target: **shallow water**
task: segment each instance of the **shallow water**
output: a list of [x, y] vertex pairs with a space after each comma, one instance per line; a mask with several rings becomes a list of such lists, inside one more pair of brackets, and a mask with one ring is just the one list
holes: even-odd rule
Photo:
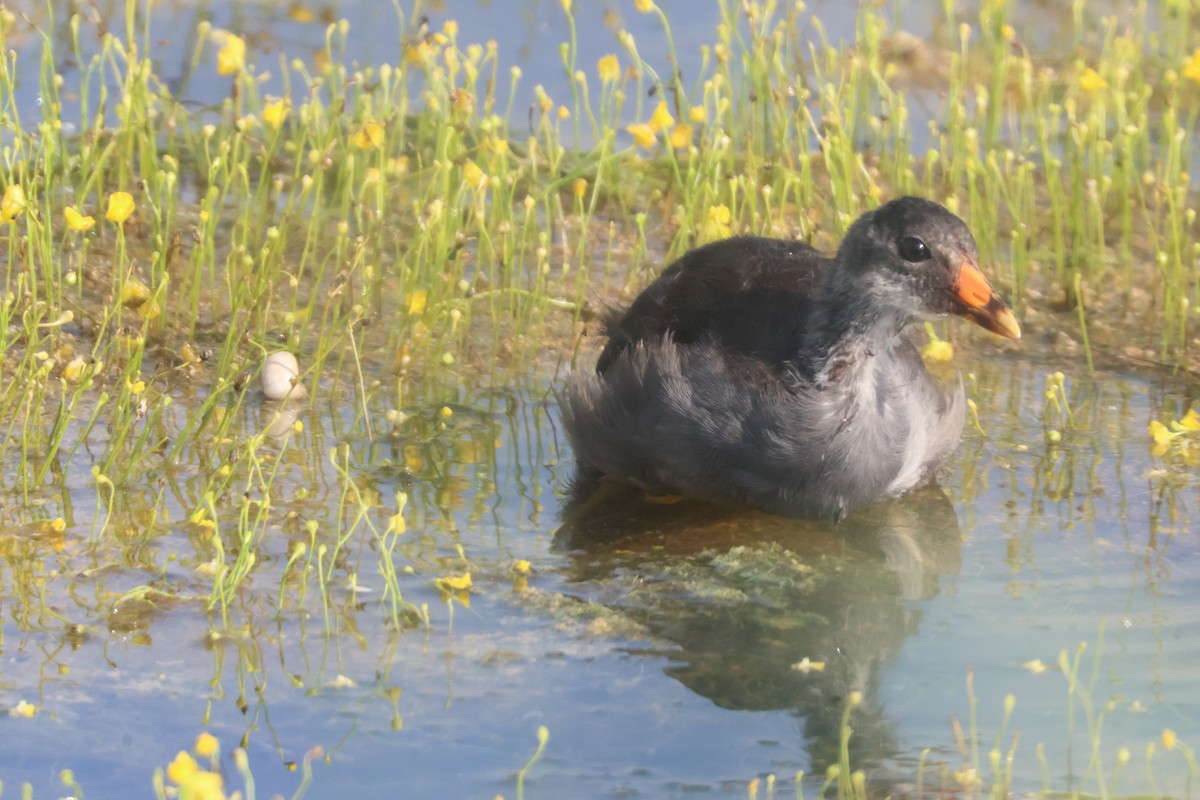
[[[4, 782], [48, 787], [56, 770], [69, 765], [95, 796], [142, 785], [203, 727], [215, 731], [227, 749], [245, 740], [259, 792], [291, 794], [299, 780], [289, 767], [317, 744], [331, 754], [316, 766], [313, 796], [395, 797], [396, 788], [470, 796], [512, 795], [515, 772], [534, 751], [537, 726], [549, 727], [550, 744], [526, 784], [527, 797], [681, 796], [702, 790], [717, 796], [744, 796], [746, 780], [764, 774], [820, 773], [835, 760], [847, 693], [864, 693], [852, 716], [851, 758], [874, 781], [912, 783], [922, 748], [931, 748], [926, 785], [956, 785], [938, 770], [961, 770], [951, 720], [969, 725], [968, 675], [973, 675], [984, 759], [1001, 722], [1005, 694], [1017, 697], [1004, 750], [1017, 730], [1016, 789], [1041, 787], [1035, 745], [1044, 744], [1052, 788], [1065, 789], [1085, 770], [1092, 743], [1080, 704], [1071, 735], [1065, 677], [1057, 668], [1058, 653], [1088, 642], [1083, 664], [1097, 709], [1112, 700], [1099, 752], [1110, 767], [1120, 746], [1140, 756], [1166, 727], [1188, 742], [1200, 735], [1196, 629], [1200, 543], [1191, 520], [1196, 470], [1152, 460], [1145, 427], [1160, 407], [1184, 408], [1171, 387], [1128, 375], [1066, 372], [1076, 426], [1057, 447], [1045, 444], [1043, 413], [1046, 366], [985, 347], [972, 388], [985, 434], [969, 431], [940, 489], [876, 506], [836, 526], [687, 504], [659, 505], [611, 487], [579, 509], [562, 509], [569, 462], [546, 379], [461, 397], [443, 431], [426, 425], [418, 408], [393, 445], [340, 438], [335, 406], [311, 412], [273, 495], [281, 511], [262, 541], [257, 569], [231, 608], [227, 634], [214, 639], [194, 569], [204, 548], [182, 522], [190, 478], [178, 475], [155, 529], [136, 511], [148, 490], [129, 486], [116, 521], [129, 545], [91, 551], [80, 543], [98, 511], [90, 481], [76, 474], [48, 504], [74, 508], [62, 543], [5, 535], [4, 704], [37, 703], [34, 718], [5, 717]], [[379, 555], [361, 529], [337, 558], [326, 604], [314, 579], [302, 600], [293, 573], [281, 604], [278, 593], [289, 543], [308, 536], [283, 511], [318, 522], [317, 541], [332, 545], [351, 520], [337, 509], [348, 485], [380, 498], [370, 517], [394, 514], [393, 493], [408, 491], [408, 528], [392, 552], [406, 600], [430, 605], [431, 628], [393, 629], [377, 572]], [[458, 544], [470, 562], [474, 582], [469, 608], [443, 606], [431, 580], [461, 567]], [[1155, 761], [1160, 790], [1185, 793], [1183, 759], [1168, 752]], [[349, 452], [345, 477], [336, 476], [326, 455], [339, 439]], [[1118, 790], [1145, 791], [1143, 770], [1130, 768]], [[516, 558], [531, 562], [527, 588], [514, 586]], [[143, 583], [166, 593], [145, 599], [119, 595]], [[1050, 669], [1038, 674], [1022, 666], [1039, 658]], [[824, 671], [794, 669], [806, 657]]]

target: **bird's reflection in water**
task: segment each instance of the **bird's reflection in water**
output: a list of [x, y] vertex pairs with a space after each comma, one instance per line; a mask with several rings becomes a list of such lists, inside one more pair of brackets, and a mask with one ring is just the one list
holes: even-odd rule
[[569, 578], [580, 592], [640, 622], [656, 639], [673, 645], [648, 651], [672, 660], [666, 673], [722, 708], [741, 710], [795, 710], [815, 769], [837, 761], [842, 714], [848, 692], [861, 691], [864, 699], [852, 719], [851, 757], [858, 765], [896, 755], [896, 736], [878, 698], [879, 670], [917, 629], [921, 613], [912, 601], [937, 595], [940, 575], [958, 573], [961, 563], [961, 535], [954, 507], [940, 488], [931, 487], [896, 500], [875, 504], [837, 524], [784, 518], [690, 501], [663, 504], [630, 487], [602, 482], [591, 495], [566, 507], [553, 547], [570, 555]]

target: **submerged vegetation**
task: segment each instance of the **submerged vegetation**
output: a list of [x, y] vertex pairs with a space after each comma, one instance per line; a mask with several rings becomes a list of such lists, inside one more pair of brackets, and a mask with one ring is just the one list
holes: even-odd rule
[[[0, 485], [5, 601], [21, 631], [68, 630], [64, 642], [82, 641], [96, 620], [137, 637], [150, 616], [183, 601], [205, 608], [206, 646], [236, 659], [239, 708], [257, 687], [259, 619], [291, 631], [316, 618], [328, 635], [358, 636], [350, 610], [374, 602], [387, 622], [389, 653], [404, 630], [451, 628], [481, 576], [452, 521], [464, 501], [462, 463], [485, 485], [500, 471], [507, 386], [572, 362], [597, 307], [635, 291], [667, 260], [704, 241], [745, 232], [803, 238], [827, 248], [863, 210], [907, 192], [934, 198], [970, 220], [990, 273], [1009, 288], [1021, 326], [1082, 352], [1183, 368], [1195, 365], [1200, 247], [1190, 171], [1200, 109], [1200, 49], [1192, 50], [1200, 6], [1179, 0], [1098, 21], [1077, 0], [1058, 56], [1026, 40], [1011, 1], [985, 0], [969, 19], [944, 2], [943, 24], [929, 41], [911, 36], [872, 3], [862, 5], [852, 46], [831, 44], [803, 3], [720, 1], [721, 20], [694, 76], [679, 71], [668, 18], [651, 0], [636, 0], [627, 12], [655, 16], [669, 48], [649, 54], [625, 31], [595, 64], [579, 58], [572, 2], [560, 3], [569, 30], [556, 94], [538, 84], [528, 109], [520, 100], [539, 76], [523, 76], [494, 42], [461, 42], [455, 21], [428, 22], [419, 3], [396, 11], [403, 34], [394, 63], [357, 64], [347, 23], [329, 22], [324, 47], [304, 58], [256, 52], [250, 32], [196, 26], [182, 82], [163, 76], [151, 32], [152, 2], [125, 0], [123, 20], [108, 20], [52, 2], [22, 15], [0, 5], [0, 46], [23, 53], [0, 64], [0, 376]], [[1155, 456], [1195, 464], [1195, 411], [1166, 409], [1144, 442]], [[1000, 797], [1011, 789], [1011, 751], [991, 751], [989, 790], [975, 735], [968, 771], [938, 778], [937, 785]], [[1046, 393], [1046, 440], [1055, 446], [1078, 425], [1061, 372]], [[166, 776], [208, 798], [214, 775], [185, 753]], [[531, 565], [518, 553], [484, 577], [493, 586], [527, 587]], [[822, 789], [848, 799], [864, 793], [845, 756]], [[1071, 494], [1061, 451], [1049, 451], [1039, 478]], [[211, 107], [187, 102], [191, 82], [220, 81], [225, 99]], [[289, 672], [297, 687], [334, 685], [323, 662]], [[280, 388], [258, 394], [264, 361], [287, 369]], [[405, 477], [388, 497], [363, 476], [384, 469]], [[402, 727], [387, 655], [376, 676]], [[491, 391], [486, 409], [463, 400], [463, 384]], [[319, 437], [300, 416], [306, 407], [327, 414]], [[1080, 703], [1077, 660], [1061, 665]], [[31, 109], [18, 100], [33, 81], [41, 102]], [[469, 514], [482, 518], [490, 500], [480, 491]], [[98, 583], [86, 601], [70, 576]], [[1102, 764], [1085, 772], [1105, 794]], [[202, 741], [196, 755], [216, 759], [215, 742]], [[297, 3], [289, 12], [300, 22], [314, 15]], [[522, 513], [542, 511], [536, 490]], [[1085, 708], [1098, 737], [1102, 713]], [[24, 699], [14, 715], [37, 713]]]

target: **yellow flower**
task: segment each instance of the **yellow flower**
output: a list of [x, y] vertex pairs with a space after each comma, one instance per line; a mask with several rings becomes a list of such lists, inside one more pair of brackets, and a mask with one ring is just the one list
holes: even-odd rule
[[149, 289], [146, 285], [136, 278], [130, 278], [125, 284], [122, 291], [121, 298], [122, 304], [126, 307], [132, 309], [137, 309], [146, 303], [151, 298], [151, 293]]
[[73, 207], [66, 207], [63, 212], [69, 229], [74, 231], [85, 232], [91, 229], [95, 223], [94, 217], [82, 215], [78, 210]]
[[449, 576], [436, 579], [435, 584], [440, 592], [443, 602], [449, 603], [454, 600], [458, 600], [465, 608], [470, 606], [470, 590], [473, 584], [469, 572], [461, 576]]
[[1200, 430], [1200, 415], [1194, 408], [1189, 410], [1185, 416], [1178, 422], [1181, 429], [1194, 432]]
[[693, 130], [691, 124], [681, 123], [673, 127], [669, 135], [669, 140], [672, 146], [677, 149], [688, 147], [692, 143]]
[[618, 79], [620, 74], [620, 67], [618, 57], [614, 54], [609, 54], [600, 58], [597, 63], [598, 73], [602, 81], [614, 81]]
[[571, 113], [569, 109], [565, 106], [559, 106], [557, 112], [559, 119], [568, 119]]
[[366, 123], [359, 131], [352, 135], [351, 140], [355, 147], [366, 150], [377, 148], [383, 144], [385, 131], [383, 126], [379, 122], [372, 121]]
[[1186, 78], [1196, 82], [1200, 84], [1200, 48], [1196, 48], [1182, 70], [1182, 75]]
[[428, 293], [427, 290], [414, 290], [409, 297], [407, 307], [407, 313], [410, 315], [418, 315], [422, 314], [426, 306]]
[[463, 177], [468, 186], [475, 188], [481, 188], [484, 184], [487, 178], [486, 174], [483, 171], [474, 161], [468, 161], [463, 167]]
[[217, 53], [217, 66], [218, 74], [223, 75], [232, 74], [239, 71], [244, 67], [246, 46], [243, 38], [233, 34], [228, 34], [224, 44]]
[[195, 773], [184, 788], [186, 791], [180, 792], [181, 796], [197, 800], [227, 800], [222, 788], [223, 780], [221, 774], [202, 770]]
[[701, 105], [691, 107], [689, 114], [690, 120], [694, 123], [701, 123], [705, 121], [707, 116], [707, 112], [705, 106]]
[[660, 100], [649, 121], [649, 126], [656, 132], [670, 128], [674, 123], [674, 119], [671, 114], [665, 101]]
[[262, 112], [262, 116], [263, 122], [273, 129], [278, 129], [287, 117], [290, 110], [290, 103], [287, 98], [283, 98], [264, 105]]
[[947, 341], [939, 339], [931, 339], [921, 351], [922, 358], [928, 363], [945, 363], [953, 360], [953, 347], [951, 343]]
[[642, 13], [648, 13], [654, 10], [655, 6], [653, 0], [634, 0], [634, 5], [637, 10]]
[[1160, 456], [1165, 454], [1169, 450], [1172, 440], [1174, 437], [1167, 427], [1157, 420], [1152, 420], [1149, 425], [1149, 434], [1153, 441], [1153, 445], [1151, 449], [1151, 454], [1155, 456]]
[[206, 758], [211, 758], [217, 754], [219, 747], [219, 743], [215, 736], [208, 732], [203, 732], [198, 735], [194, 749], [197, 755]]
[[474, 585], [469, 572], [459, 576], [449, 576], [437, 579], [436, 583], [439, 587], [452, 590], [469, 589]]
[[125, 222], [130, 216], [134, 209], [134, 202], [131, 194], [123, 191], [113, 192], [109, 197], [106, 213], [107, 219], [116, 223], [121, 224]]
[[289, 6], [288, 15], [291, 20], [301, 23], [310, 23], [316, 21], [317, 15], [308, 7], [298, 2], [294, 2]]
[[1004, 40], [1009, 41], [1014, 40], [1016, 35], [1015, 28], [1009, 24], [1004, 24], [1001, 28], [1001, 35]]
[[28, 718], [32, 718], [36, 713], [37, 709], [36, 705], [28, 703], [24, 700], [20, 700], [17, 705], [12, 708], [10, 712], [13, 716], [18, 716]]
[[729, 208], [723, 204], [710, 206], [703, 227], [704, 237], [711, 240], [731, 236], [731, 213]]
[[7, 187], [0, 202], [0, 221], [10, 222], [23, 212], [26, 207], [26, 199], [22, 186], [14, 183]]
[[1107, 88], [1107, 81], [1102, 77], [1093, 69], [1089, 67], [1079, 76], [1079, 83], [1082, 89], [1088, 94]]
[[472, 94], [464, 89], [458, 88], [453, 91], [450, 96], [450, 103], [454, 111], [461, 113], [465, 113], [470, 111], [474, 102], [474, 98]]
[[1177, 743], [1177, 737], [1175, 732], [1171, 729], [1167, 728], [1162, 731], [1161, 737], [1161, 741], [1165, 749], [1174, 749]]
[[635, 124], [626, 127], [626, 131], [631, 135], [637, 145], [643, 148], [649, 148], [653, 146], [656, 140], [656, 131], [649, 124]]
[[583, 199], [586, 194], [588, 182], [585, 178], [580, 177], [573, 180], [572, 185], [572, 190], [577, 199]]
[[76, 383], [80, 378], [86, 365], [86, 362], [83, 356], [77, 356], [63, 367], [62, 378], [70, 383]]
[[179, 751], [176, 757], [168, 766], [166, 772], [168, 779], [174, 783], [180, 785], [190, 781], [199, 770], [198, 764], [192, 756], [185, 751]]

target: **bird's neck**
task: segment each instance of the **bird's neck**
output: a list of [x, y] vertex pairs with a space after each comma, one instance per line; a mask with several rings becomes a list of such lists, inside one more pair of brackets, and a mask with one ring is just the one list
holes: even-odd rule
[[877, 358], [890, 356], [900, 333], [910, 320], [899, 313], [883, 311], [861, 292], [835, 283], [822, 288], [815, 299], [814, 306], [804, 338], [802, 371], [821, 384], [841, 384], [853, 373], [872, 368]]

